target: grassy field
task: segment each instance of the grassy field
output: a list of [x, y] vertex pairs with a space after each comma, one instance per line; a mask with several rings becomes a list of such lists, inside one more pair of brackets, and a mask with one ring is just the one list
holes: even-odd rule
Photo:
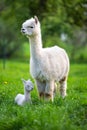
[[86, 130], [87, 128], [87, 64], [71, 64], [70, 75], [69, 73], [68, 83], [68, 87], [67, 91], [68, 95], [65, 99], [62, 99], [58, 93], [57, 94], [55, 98], [53, 103], [50, 102], [48, 103], [44, 101], [39, 101], [36, 86], [35, 87], [33, 91], [31, 92], [32, 102], [34, 102], [30, 105], [31, 104], [26, 104], [22, 107], [18, 106], [14, 103], [14, 99], [17, 93], [23, 93], [23, 85], [21, 79], [22, 78], [28, 79], [29, 78], [34, 82], [32, 78], [29, 73], [29, 67], [28, 62], [24, 63], [25, 62], [11, 61], [7, 61], [6, 63], [6, 67], [7, 68], [3, 69], [2, 61], [0, 59], [0, 130]]

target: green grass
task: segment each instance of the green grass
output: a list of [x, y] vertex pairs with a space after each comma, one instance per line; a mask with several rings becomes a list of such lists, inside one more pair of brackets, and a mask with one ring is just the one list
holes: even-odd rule
[[71, 64], [70, 75], [69, 73], [68, 83], [68, 87], [67, 91], [68, 95], [64, 100], [57, 94], [55, 98], [53, 103], [49, 102], [48, 103], [44, 101], [39, 101], [37, 92], [36, 87], [36, 85], [34, 89], [31, 93], [33, 103], [30, 105], [31, 104], [26, 104], [22, 107], [18, 106], [14, 103], [14, 99], [17, 93], [23, 93], [23, 85], [21, 79], [22, 78], [28, 79], [29, 78], [34, 82], [32, 78], [29, 73], [29, 65], [27, 61], [26, 63], [15, 61], [7, 61], [6, 63], [6, 67], [7, 68], [3, 69], [2, 62], [0, 59], [0, 130], [86, 130], [87, 128], [87, 65], [85, 64]]

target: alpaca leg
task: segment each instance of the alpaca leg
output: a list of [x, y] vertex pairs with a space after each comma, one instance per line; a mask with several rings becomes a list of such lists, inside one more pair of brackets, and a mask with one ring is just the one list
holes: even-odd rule
[[55, 81], [54, 85], [54, 89], [53, 93], [54, 97], [55, 97], [57, 89], [57, 85]]
[[67, 84], [67, 80], [65, 76], [63, 79], [59, 81], [60, 85], [60, 93], [63, 98], [68, 94], [66, 94]]
[[46, 85], [45, 81], [41, 81], [36, 79], [37, 88], [39, 93], [39, 97], [42, 98], [44, 98], [45, 86]]
[[54, 93], [54, 81], [47, 81], [46, 83], [45, 94], [45, 98], [46, 100], [50, 100], [53, 101]]

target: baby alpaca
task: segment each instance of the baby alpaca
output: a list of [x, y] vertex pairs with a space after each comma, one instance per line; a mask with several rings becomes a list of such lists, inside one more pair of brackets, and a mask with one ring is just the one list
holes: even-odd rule
[[35, 17], [25, 21], [22, 25], [22, 27], [21, 32], [27, 36], [29, 38], [30, 46], [31, 59], [30, 60], [30, 70], [31, 74], [34, 78], [36, 82], [39, 94], [40, 97], [44, 97], [47, 100], [51, 99], [53, 101], [54, 94], [55, 88], [55, 83], [58, 82], [60, 83], [60, 93], [63, 98], [66, 96], [67, 83], [67, 79], [69, 70], [69, 59], [67, 54], [65, 50], [57, 46], [47, 48], [43, 48], [42, 46], [41, 31], [40, 27], [40, 23], [37, 17], [35, 15]]
[[24, 86], [24, 95], [22, 94], [17, 94], [17, 96], [15, 98], [15, 102], [19, 105], [23, 105], [24, 103], [29, 101], [31, 104], [31, 98], [30, 93], [33, 89], [33, 85], [31, 81], [29, 80], [25, 81], [27, 80], [22, 79]]

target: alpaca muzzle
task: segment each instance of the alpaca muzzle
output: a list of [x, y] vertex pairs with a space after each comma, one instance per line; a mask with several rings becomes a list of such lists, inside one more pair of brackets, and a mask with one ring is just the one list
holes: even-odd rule
[[21, 31], [24, 35], [25, 33], [25, 29], [23, 28], [21, 28]]

